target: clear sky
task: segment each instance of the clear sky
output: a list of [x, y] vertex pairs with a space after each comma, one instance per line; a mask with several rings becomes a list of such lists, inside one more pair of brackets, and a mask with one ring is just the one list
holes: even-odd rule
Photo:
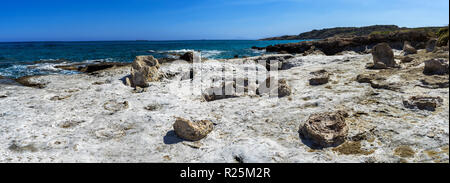
[[434, 26], [444, 26], [449, 24], [449, 0], [443, 0], [191, 0], [187, 1], [181, 0], [0, 0], [0, 41], [53, 41], [114, 40], [171, 40], [214, 39], [256, 39], [289, 34], [293, 35], [314, 29], [348, 26], [362, 26], [380, 24], [392, 24], [409, 27]]

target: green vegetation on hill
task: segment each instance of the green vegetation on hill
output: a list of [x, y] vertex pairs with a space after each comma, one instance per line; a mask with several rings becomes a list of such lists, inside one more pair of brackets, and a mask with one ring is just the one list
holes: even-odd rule
[[448, 43], [449, 39], [449, 28], [448, 26], [443, 28], [442, 28], [437, 32], [438, 40], [438, 45], [441, 46], [446, 45]]
[[387, 34], [394, 33], [398, 31], [421, 30], [426, 32], [433, 36], [438, 32], [441, 27], [432, 27], [410, 28], [402, 28], [395, 25], [372, 25], [374, 26], [358, 27], [344, 27], [330, 28], [318, 30], [314, 30], [309, 32], [302, 33], [298, 35], [288, 35], [279, 37], [267, 38], [261, 40], [294, 40], [317, 39], [323, 39], [336, 36], [339, 37], [365, 36], [373, 34]]

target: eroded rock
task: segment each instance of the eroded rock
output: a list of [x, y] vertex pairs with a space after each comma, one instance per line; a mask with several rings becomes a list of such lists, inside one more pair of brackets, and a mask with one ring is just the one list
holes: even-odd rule
[[214, 126], [212, 122], [208, 120], [204, 120], [198, 121], [193, 122], [189, 120], [181, 118], [177, 118], [173, 126], [175, 133], [180, 137], [186, 140], [192, 141], [196, 141], [200, 140], [204, 138], [213, 130]]
[[427, 41], [426, 46], [426, 52], [433, 52], [435, 49], [437, 42], [437, 40], [435, 39], [429, 39], [431, 40]]
[[152, 56], [137, 56], [135, 60], [132, 64], [131, 73], [131, 82], [132, 86], [147, 87], [149, 86], [149, 82], [159, 81], [161, 77], [161, 75], [158, 70], [160, 66], [158, 60], [156, 59]]
[[193, 62], [194, 60], [194, 52], [187, 52], [181, 56], [180, 57], [181, 60], [184, 60], [189, 62]]
[[443, 101], [444, 100], [440, 97], [422, 96], [413, 96], [408, 99], [403, 101], [403, 103], [406, 108], [415, 109], [426, 110], [431, 111], [435, 111], [437, 107], [441, 105]]
[[411, 47], [411, 43], [407, 41], [404, 42], [403, 51], [405, 54], [406, 55], [412, 54], [416, 54], [417, 52], [417, 51], [412, 45]]
[[394, 58], [394, 54], [391, 47], [386, 43], [380, 43], [373, 47], [372, 51], [373, 61], [373, 68], [376, 69], [383, 69], [391, 67], [395, 67], [396, 65]]
[[328, 147], [340, 145], [344, 142], [348, 132], [348, 128], [345, 122], [345, 118], [348, 117], [348, 113], [341, 111], [336, 112], [328, 112], [315, 114], [311, 115], [307, 121], [299, 127], [299, 132], [302, 138], [308, 139], [312, 141], [316, 145], [323, 147]]

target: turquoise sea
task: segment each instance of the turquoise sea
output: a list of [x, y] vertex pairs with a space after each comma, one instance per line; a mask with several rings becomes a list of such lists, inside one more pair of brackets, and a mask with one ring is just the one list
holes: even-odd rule
[[246, 40], [198, 40], [196, 41], [108, 41], [76, 42], [0, 42], [0, 75], [7, 77], [16, 78], [29, 75], [56, 74], [71, 74], [77, 72], [71, 71], [66, 71], [55, 68], [54, 66], [60, 64], [65, 64], [73, 62], [83, 62], [87, 63], [98, 62], [132, 62], [136, 55], [152, 55], [157, 58], [166, 57], [173, 57], [176, 53], [181, 54], [187, 51], [193, 50], [201, 52], [203, 57], [212, 58], [231, 58], [236, 55], [241, 56], [255, 56], [263, 54], [264, 51], [250, 49], [252, 46], [263, 47], [271, 45], [286, 43], [299, 42], [302, 40], [288, 40], [268, 41]]

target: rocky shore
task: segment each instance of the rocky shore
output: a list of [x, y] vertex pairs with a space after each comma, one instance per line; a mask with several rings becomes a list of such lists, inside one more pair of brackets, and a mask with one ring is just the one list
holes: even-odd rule
[[[194, 55], [186, 55], [186, 61], [161, 62], [149, 56], [138, 57], [132, 65], [116, 65], [81, 74], [36, 76], [15, 80], [0, 78], [0, 162], [245, 162], [395, 162], [449, 162], [449, 100], [448, 47], [428, 47], [429, 38], [424, 34], [406, 33], [391, 37], [376, 37], [327, 40], [271, 47], [267, 50], [289, 53], [221, 60], [205, 60], [193, 65]], [[191, 85], [200, 74], [202, 78], [213, 78], [213, 85]], [[276, 78], [266, 76], [268, 68], [279, 68]], [[233, 74], [231, 78], [223, 70], [231, 70]], [[255, 75], [247, 74], [250, 70], [257, 71]], [[226, 92], [219, 96], [216, 91]], [[317, 49], [304, 54], [313, 47]], [[202, 91], [196, 95], [191, 91]]]

